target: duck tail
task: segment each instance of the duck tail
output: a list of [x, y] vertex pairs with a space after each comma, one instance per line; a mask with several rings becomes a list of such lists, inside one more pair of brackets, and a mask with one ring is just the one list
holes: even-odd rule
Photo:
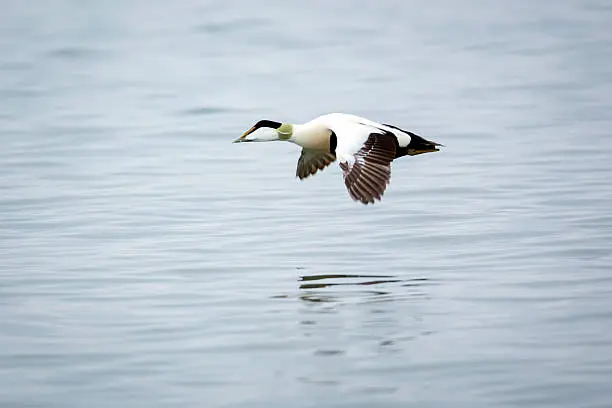
[[416, 155], [426, 153], [440, 151], [439, 147], [445, 147], [444, 145], [439, 143], [427, 140], [424, 138], [411, 132], [406, 132], [410, 135], [411, 139], [410, 143], [406, 147], [406, 155]]
[[404, 130], [395, 126], [387, 124], [384, 125], [392, 128], [402, 132], [409, 135], [411, 139], [410, 143], [405, 147], [397, 147], [396, 157], [400, 157], [406, 155], [416, 155], [426, 153], [440, 151], [439, 147], [446, 147], [439, 143], [427, 140], [424, 138], [412, 132]]

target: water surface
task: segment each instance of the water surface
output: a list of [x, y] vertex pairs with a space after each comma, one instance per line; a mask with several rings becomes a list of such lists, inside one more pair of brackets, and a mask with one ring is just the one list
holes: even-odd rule
[[[487, 407], [608, 407], [612, 366], [612, 238], [611, 139], [612, 120], [611, 9], [604, 0], [555, 3], [466, 1], [412, 2], [208, 2], [47, 2], [36, 6], [9, 0], [0, 16], [0, 384], [0, 406], [5, 407]], [[293, 177], [299, 149], [283, 143], [233, 145], [229, 142], [260, 118], [299, 123], [332, 111], [348, 112], [404, 127], [447, 146], [442, 152], [395, 161], [391, 184], [382, 203], [366, 207], [350, 201], [336, 165], [301, 183]]]

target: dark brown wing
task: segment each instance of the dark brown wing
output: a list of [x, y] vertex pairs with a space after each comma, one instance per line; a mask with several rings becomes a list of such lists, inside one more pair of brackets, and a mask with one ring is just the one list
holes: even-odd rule
[[386, 134], [371, 133], [361, 149], [354, 156], [355, 160], [352, 164], [348, 162], [341, 162], [340, 166], [343, 172], [345, 184], [352, 199], [367, 204], [373, 204], [375, 199], [380, 200], [390, 180], [391, 171], [390, 164], [395, 157], [396, 147], [396, 142], [394, 136]]
[[304, 148], [301, 153], [297, 166], [296, 172], [296, 176], [302, 179], [315, 174], [319, 169], [320, 171], [337, 159], [334, 154], [326, 152]]

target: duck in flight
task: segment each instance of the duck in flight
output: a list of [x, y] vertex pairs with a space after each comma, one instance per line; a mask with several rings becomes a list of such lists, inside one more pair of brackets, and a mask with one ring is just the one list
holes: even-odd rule
[[301, 180], [323, 169], [336, 160], [342, 170], [345, 184], [351, 198], [364, 204], [371, 204], [381, 199], [390, 180], [392, 160], [400, 157], [438, 151], [441, 144], [427, 140], [413, 133], [388, 124], [382, 124], [354, 115], [338, 113], [331, 113], [316, 118], [304, 124], [294, 124], [282, 123], [269, 120], [260, 120], [233, 143], [245, 142], [288, 141], [303, 147], [297, 165], [296, 175]]

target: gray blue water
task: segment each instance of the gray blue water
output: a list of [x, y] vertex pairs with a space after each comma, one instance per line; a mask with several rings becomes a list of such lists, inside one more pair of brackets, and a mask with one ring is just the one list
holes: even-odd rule
[[[607, 0], [550, 2], [469, 0], [465, 1], [312, 1], [66, 1], [24, 2], [4, 0], [0, 14], [0, 407], [7, 407], [529, 407], [610, 407], [612, 376], [612, 9]], [[381, 204], [366, 207], [350, 201], [336, 164], [301, 183], [294, 175], [299, 149], [287, 143], [233, 144], [229, 143], [260, 118], [299, 123], [338, 110], [409, 129], [448, 146], [439, 153], [403, 158], [393, 164], [392, 181]]]

